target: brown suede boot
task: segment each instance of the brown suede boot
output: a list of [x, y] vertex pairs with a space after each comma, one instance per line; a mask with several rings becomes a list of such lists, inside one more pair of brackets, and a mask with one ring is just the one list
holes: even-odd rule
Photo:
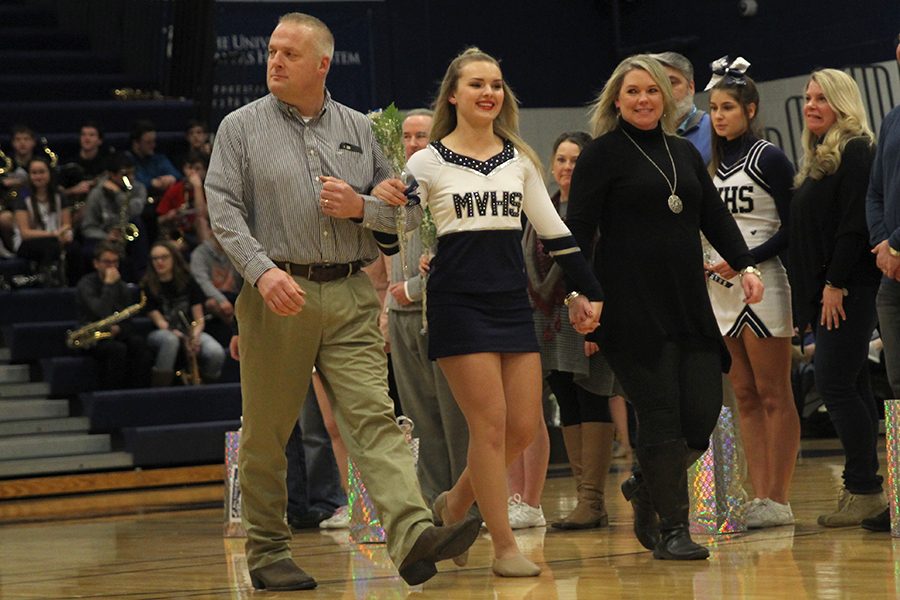
[[[581, 424], [565, 426], [561, 428], [569, 463], [576, 486], [576, 493], [580, 501], [581, 490], [582, 468], [581, 460], [582, 454], [582, 433]], [[551, 527], [558, 528], [560, 521], [551, 523]]]
[[612, 443], [616, 427], [611, 423], [589, 422], [581, 424], [581, 462], [582, 472], [576, 508], [567, 517], [552, 525], [555, 528], [567, 530], [578, 529], [587, 529], [607, 526], [609, 522], [604, 499], [604, 489], [612, 458]]

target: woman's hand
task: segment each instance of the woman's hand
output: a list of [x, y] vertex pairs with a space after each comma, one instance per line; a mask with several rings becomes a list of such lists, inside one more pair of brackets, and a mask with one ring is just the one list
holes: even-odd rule
[[584, 343], [584, 353], [587, 358], [599, 351], [599, 346], [597, 343], [585, 340]]
[[841, 319], [845, 321], [847, 317], [843, 308], [843, 300], [844, 294], [843, 289], [827, 285], [823, 288], [822, 297], [822, 312], [820, 320], [820, 324], [824, 326], [829, 330], [839, 328]]
[[725, 260], [707, 266], [707, 270], [714, 273], [727, 280], [731, 279], [738, 275], [738, 272], [733, 269]]
[[747, 304], [754, 304], [759, 302], [763, 299], [764, 289], [764, 284], [758, 276], [752, 273], [744, 273], [741, 278], [741, 283], [744, 293], [744, 302]]
[[419, 259], [419, 266], [418, 264], [419, 271], [422, 276], [427, 276], [430, 270], [431, 254], [422, 254]]
[[570, 323], [577, 332], [581, 334], [586, 334], [592, 332], [599, 324], [600, 315], [602, 311], [603, 303], [589, 301], [584, 295], [579, 295], [572, 299], [569, 303], [568, 307]]
[[61, 244], [67, 244], [73, 240], [73, 234], [71, 226], [64, 226], [56, 231], [56, 236]]

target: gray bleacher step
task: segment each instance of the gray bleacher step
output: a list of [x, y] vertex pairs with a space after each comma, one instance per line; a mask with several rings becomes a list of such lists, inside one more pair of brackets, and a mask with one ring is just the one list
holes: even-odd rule
[[27, 383], [0, 383], [0, 399], [5, 399], [48, 396], [50, 389], [49, 383], [44, 382], [29, 382]]
[[85, 433], [89, 431], [90, 421], [89, 417], [65, 417], [61, 418], [34, 419], [11, 421], [0, 421], [0, 436], [13, 436], [69, 432]]
[[69, 402], [65, 400], [27, 399], [23, 400], [0, 400], [0, 422], [48, 418], [65, 417], [69, 416]]
[[0, 362], [8, 362], [11, 356], [11, 352], [8, 347], [0, 348]]
[[0, 365], [0, 384], [11, 383], [25, 383], [30, 381], [30, 369], [28, 365], [23, 364], [21, 365]]
[[109, 434], [62, 433], [0, 437], [0, 461], [57, 456], [80, 455], [109, 452], [112, 448]]
[[8, 478], [22, 476], [41, 475], [57, 473], [68, 473], [105, 470], [133, 467], [133, 461], [130, 454], [123, 452], [110, 452], [108, 453], [68, 456], [4, 461], [0, 461], [0, 478]]

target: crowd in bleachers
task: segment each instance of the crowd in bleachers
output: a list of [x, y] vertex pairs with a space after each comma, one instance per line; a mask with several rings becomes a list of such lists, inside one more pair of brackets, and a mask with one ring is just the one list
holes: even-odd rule
[[[97, 388], [106, 389], [171, 384], [178, 372], [185, 383], [214, 382], [220, 378], [233, 320], [233, 304], [242, 282], [210, 232], [203, 187], [211, 146], [208, 128], [199, 121], [188, 121], [182, 146], [170, 149], [176, 160], [157, 150], [155, 125], [147, 120], [136, 120], [131, 132], [131, 146], [126, 149], [106, 148], [100, 124], [86, 120], [79, 130], [79, 149], [73, 156], [57, 156], [28, 125], [16, 125], [11, 132], [11, 153], [0, 156], [0, 192], [0, 286], [6, 289], [31, 288], [76, 288], [73, 316], [92, 338], [79, 341], [77, 349], [92, 355]], [[89, 326], [139, 302], [139, 290], [147, 296], [141, 312], [150, 319], [117, 322], [101, 327]], [[200, 358], [197, 373], [190, 372], [194, 357]], [[153, 261], [153, 252], [167, 257]]]

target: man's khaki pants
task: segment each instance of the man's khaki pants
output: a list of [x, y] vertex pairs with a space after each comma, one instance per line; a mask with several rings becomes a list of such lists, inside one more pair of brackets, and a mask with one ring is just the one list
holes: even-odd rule
[[294, 277], [305, 293], [306, 304], [297, 316], [280, 317], [267, 308], [258, 290], [245, 282], [236, 307], [240, 330], [239, 346], [243, 403], [243, 421], [239, 459], [243, 522], [249, 536], [246, 544], [248, 567], [252, 570], [291, 556], [290, 546], [291, 532], [285, 520], [286, 500], [286, 467], [285, 446], [308, 389], [313, 365], [317, 368], [331, 400], [336, 421], [351, 458], [359, 468], [385, 528], [389, 554], [396, 565], [400, 564], [420, 534], [432, 524], [430, 511], [425, 506], [416, 477], [412, 454], [393, 416], [393, 404], [387, 393], [387, 369], [382, 336], [376, 323], [380, 307], [370, 281], [363, 272], [322, 284]]

